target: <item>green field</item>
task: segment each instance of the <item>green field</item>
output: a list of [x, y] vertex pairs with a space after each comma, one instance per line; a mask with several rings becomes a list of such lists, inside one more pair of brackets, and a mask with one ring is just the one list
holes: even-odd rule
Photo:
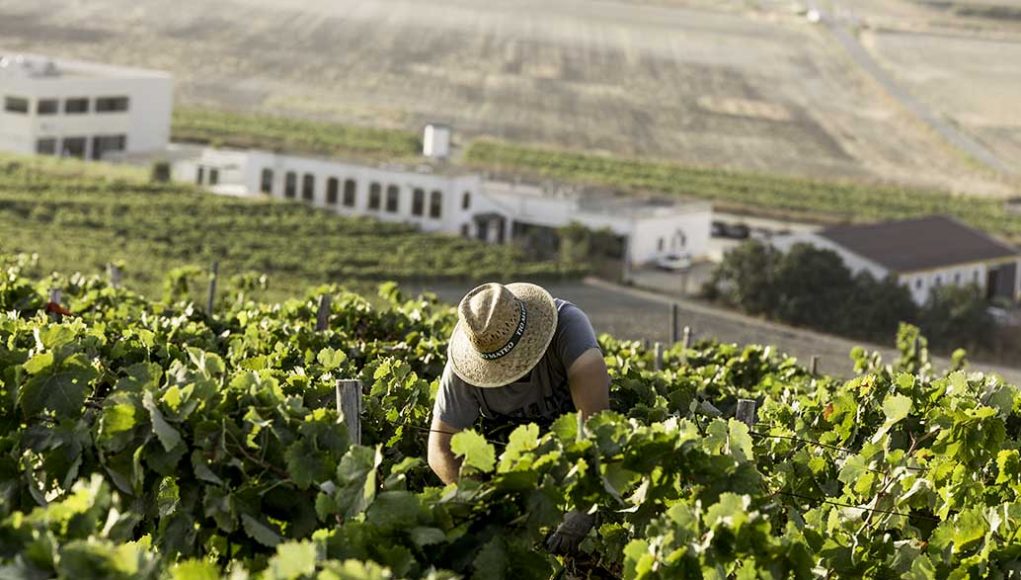
[[[876, 221], [940, 214], [954, 216], [969, 224], [1015, 242], [1021, 242], [1021, 216], [1006, 212], [1002, 201], [915, 188], [808, 179], [710, 168], [685, 166], [673, 163], [540, 148], [482, 139], [466, 145], [462, 163], [481, 170], [540, 176], [567, 181], [638, 191], [655, 192], [712, 200], [719, 209], [765, 216], [823, 222]], [[361, 129], [329, 123], [190, 109], [175, 115], [174, 139], [323, 154], [363, 156], [391, 155], [395, 157], [413, 156], [417, 151], [417, 136], [408, 132]]]
[[452, 236], [421, 233], [409, 226], [380, 223], [374, 220], [344, 218], [297, 203], [224, 197], [205, 193], [192, 186], [151, 183], [143, 173], [129, 169], [54, 159], [0, 157], [0, 252], [39, 252], [39, 271], [101, 272], [109, 262], [121, 262], [126, 285], [156, 295], [167, 272], [189, 264], [205, 268], [218, 259], [223, 279], [251, 271], [269, 274], [270, 296], [280, 296], [308, 286], [326, 283], [356, 284], [386, 279], [413, 281], [472, 281], [484, 279], [544, 278], [580, 275], [582, 267], [527, 261], [514, 247], [492, 246]]

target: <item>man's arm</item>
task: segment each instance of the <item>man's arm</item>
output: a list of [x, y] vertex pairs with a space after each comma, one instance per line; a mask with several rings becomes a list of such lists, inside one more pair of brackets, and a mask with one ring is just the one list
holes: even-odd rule
[[609, 408], [609, 392], [610, 380], [602, 353], [598, 348], [590, 348], [579, 356], [572, 364], [568, 371], [568, 382], [573, 402], [575, 406], [582, 415], [583, 419], [588, 419], [591, 415]]
[[434, 415], [428, 441], [428, 462], [430, 467], [445, 484], [457, 481], [459, 477], [461, 462], [452, 452], [450, 443], [452, 435], [462, 430], [447, 424]]

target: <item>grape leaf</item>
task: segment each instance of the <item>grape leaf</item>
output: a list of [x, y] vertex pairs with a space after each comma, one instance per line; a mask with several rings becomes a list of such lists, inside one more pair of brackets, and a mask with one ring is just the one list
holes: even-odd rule
[[50, 409], [60, 416], [72, 417], [80, 415], [86, 398], [90, 390], [90, 383], [98, 377], [99, 373], [82, 353], [77, 353], [66, 358], [58, 365], [51, 362], [44, 364], [38, 361], [31, 367], [37, 370], [21, 388], [19, 394], [20, 404], [24, 412], [29, 415], [35, 415]]
[[242, 514], [241, 517], [243, 527], [248, 536], [263, 546], [274, 547], [280, 544], [282, 539], [279, 533], [266, 524], [247, 514]]
[[147, 391], [143, 394], [142, 403], [143, 407], [149, 411], [150, 417], [154, 431], [165, 451], [169, 452], [182, 442], [181, 436], [177, 430], [166, 421], [154, 400], [151, 391]]
[[484, 473], [490, 473], [495, 468], [495, 451], [492, 445], [487, 442], [484, 437], [472, 430], [466, 430], [453, 435], [451, 439], [451, 450], [457, 455], [463, 457], [462, 470], [466, 467], [475, 469]]
[[292, 542], [277, 544], [275, 555], [269, 560], [268, 573], [269, 578], [281, 580], [291, 580], [305, 576], [310, 576], [314, 574], [316, 569], [316, 545], [310, 541]]

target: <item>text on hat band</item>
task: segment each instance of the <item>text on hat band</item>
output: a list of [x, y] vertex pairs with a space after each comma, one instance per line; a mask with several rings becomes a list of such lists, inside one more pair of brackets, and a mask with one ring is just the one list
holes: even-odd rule
[[527, 314], [523, 302], [518, 301], [520, 312], [519, 322], [513, 334], [508, 341], [502, 347], [495, 351], [479, 354], [482, 359], [487, 360], [495, 360], [504, 357], [512, 351], [521, 339], [525, 331], [527, 324]]

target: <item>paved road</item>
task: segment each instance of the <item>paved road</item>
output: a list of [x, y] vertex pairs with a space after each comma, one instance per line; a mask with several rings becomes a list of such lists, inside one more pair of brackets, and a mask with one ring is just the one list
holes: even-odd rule
[[[814, 355], [819, 356], [819, 370], [830, 375], [848, 377], [854, 373], [849, 353], [854, 346], [859, 345], [881, 352], [885, 360], [893, 360], [898, 354], [892, 349], [769, 322], [688, 300], [679, 300], [680, 325], [692, 327], [695, 339], [710, 338], [741, 344], [770, 344], [806, 363]], [[556, 296], [573, 302], [587, 312], [597, 332], [606, 332], [619, 338], [665, 342], [670, 340], [670, 306], [676, 300], [649, 292], [623, 287], [589, 278], [583, 283], [547, 284], [547, 288]], [[1021, 370], [975, 364], [975, 369], [996, 372], [1015, 384], [1021, 384]], [[429, 288], [446, 301], [456, 303], [468, 288], [450, 286]], [[936, 363], [945, 368], [948, 361], [941, 360]]]

